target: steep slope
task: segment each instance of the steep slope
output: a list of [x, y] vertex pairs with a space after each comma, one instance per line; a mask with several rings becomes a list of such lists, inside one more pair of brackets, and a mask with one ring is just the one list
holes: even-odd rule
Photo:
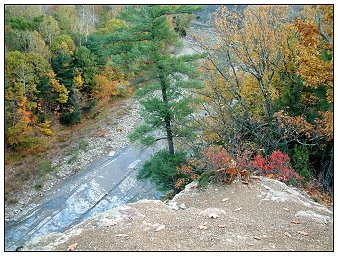
[[54, 234], [36, 240], [22, 249], [25, 250], [65, 250], [72, 249], [82, 251], [121, 251], [150, 250], [159, 251], [166, 250], [181, 251], [219, 250], [242, 251], [246, 250], [255, 251], [261, 250], [292, 251], [333, 251], [333, 216], [332, 211], [311, 200], [307, 195], [278, 181], [265, 178], [257, 177], [248, 186], [239, 182], [226, 186], [211, 184], [204, 191], [191, 185], [167, 204], [154, 200], [144, 200], [121, 207], [96, 215], [92, 218], [62, 233]]

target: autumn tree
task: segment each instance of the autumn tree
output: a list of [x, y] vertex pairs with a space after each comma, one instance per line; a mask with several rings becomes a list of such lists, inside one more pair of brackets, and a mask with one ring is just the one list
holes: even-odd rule
[[5, 130], [7, 143], [10, 145], [18, 145], [23, 142], [30, 136], [32, 135], [32, 128], [37, 121], [35, 115], [37, 111], [39, 102], [40, 102], [37, 96], [38, 92], [37, 87], [41, 79], [47, 76], [48, 72], [50, 72], [50, 66], [47, 60], [35, 53], [21, 53], [17, 51], [6, 53], [5, 72]]
[[242, 14], [234, 12], [229, 13], [224, 6], [215, 17], [215, 29], [217, 34], [216, 39], [219, 42], [220, 50], [225, 52], [231, 62], [229, 67], [232, 71], [238, 69], [253, 77], [257, 82], [265, 105], [265, 109], [269, 122], [273, 119], [272, 99], [271, 90], [273, 79], [280, 65], [283, 56], [280, 48], [283, 43], [284, 37], [284, 23], [286, 23], [288, 7], [284, 6], [250, 6], [244, 10]]
[[48, 47], [45, 43], [41, 36], [37, 31], [33, 31], [32, 33], [31, 31], [28, 47], [28, 51], [31, 51], [36, 53], [44, 57], [45, 59], [50, 60], [51, 54], [51, 53]]
[[333, 185], [333, 94], [333, 5], [319, 5], [315, 6], [303, 6], [303, 16], [295, 21], [295, 27], [300, 38], [299, 44], [297, 47], [297, 61], [298, 65], [297, 72], [304, 82], [304, 86], [312, 91], [312, 105], [317, 105], [316, 109], [319, 115], [316, 120], [316, 125], [320, 124], [317, 130], [325, 137], [324, 147], [324, 151], [320, 151], [321, 157], [320, 171], [319, 175], [326, 189], [332, 189]]
[[78, 37], [80, 22], [80, 18], [78, 15], [77, 10], [75, 5], [59, 5], [57, 9], [53, 12], [53, 16], [58, 23], [61, 30], [63, 34], [70, 35], [74, 41], [78, 41]]
[[[285, 42], [285, 32], [284, 25], [288, 19], [288, 6], [262, 6], [249, 6], [240, 10], [234, 8], [228, 9], [224, 5], [214, 14], [212, 28], [208, 31], [196, 33], [197, 45], [209, 54], [201, 68], [206, 78], [206, 87], [203, 98], [207, 103], [205, 107], [207, 114], [199, 123], [207, 128], [207, 136], [229, 146], [234, 150], [236, 145], [241, 144], [246, 141], [254, 141], [258, 144], [263, 144], [272, 150], [276, 147], [271, 130], [273, 126], [274, 101], [278, 96], [278, 92], [275, 87], [278, 73], [283, 57], [282, 47]], [[202, 120], [208, 118], [208, 123]]]

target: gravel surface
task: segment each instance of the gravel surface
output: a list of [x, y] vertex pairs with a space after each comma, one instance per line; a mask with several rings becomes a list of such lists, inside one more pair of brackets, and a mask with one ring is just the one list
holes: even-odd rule
[[144, 200], [102, 213], [62, 233], [54, 234], [36, 240], [22, 249], [25, 250], [50, 250], [65, 251], [72, 249], [79, 251], [225, 251], [333, 251], [333, 217], [332, 212], [323, 206], [313, 201], [301, 192], [277, 181], [260, 177], [253, 180], [248, 186], [239, 182], [229, 185], [210, 185], [204, 190], [194, 188], [181, 192], [170, 202], [166, 204], [160, 201], [152, 200]]

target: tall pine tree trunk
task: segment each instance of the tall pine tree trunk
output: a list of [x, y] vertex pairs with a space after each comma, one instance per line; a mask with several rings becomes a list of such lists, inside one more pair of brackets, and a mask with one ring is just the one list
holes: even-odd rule
[[166, 107], [165, 111], [166, 111], [164, 119], [165, 127], [167, 135], [168, 146], [170, 154], [175, 154], [173, 141], [173, 136], [171, 126], [171, 117], [169, 111], [168, 101], [167, 94], [167, 87], [166, 82], [164, 77], [160, 74], [161, 87], [162, 91], [162, 99]]

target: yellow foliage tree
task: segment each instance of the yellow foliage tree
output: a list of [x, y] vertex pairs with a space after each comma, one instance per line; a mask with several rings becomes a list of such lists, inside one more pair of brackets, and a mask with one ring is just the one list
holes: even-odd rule
[[[327, 102], [333, 104], [333, 5], [317, 5], [315, 6], [303, 6], [303, 17], [295, 20], [294, 29], [298, 32], [299, 38], [299, 44], [297, 48], [297, 59], [298, 67], [297, 72], [303, 80], [306, 87], [317, 88], [321, 85], [326, 85], [326, 98]], [[323, 134], [326, 136], [327, 140], [333, 140], [333, 109], [319, 113], [324, 118], [319, 122], [322, 126]], [[317, 100], [316, 95], [305, 95], [304, 100], [311, 101]]]
[[49, 74], [48, 72], [49, 83], [50, 81], [50, 86], [52, 87], [52, 91], [58, 93], [58, 96], [57, 101], [60, 103], [66, 103], [68, 99], [68, 96], [69, 92], [66, 87], [62, 84], [61, 85], [57, 79], [56, 80], [56, 75], [54, 72], [50, 72]]

